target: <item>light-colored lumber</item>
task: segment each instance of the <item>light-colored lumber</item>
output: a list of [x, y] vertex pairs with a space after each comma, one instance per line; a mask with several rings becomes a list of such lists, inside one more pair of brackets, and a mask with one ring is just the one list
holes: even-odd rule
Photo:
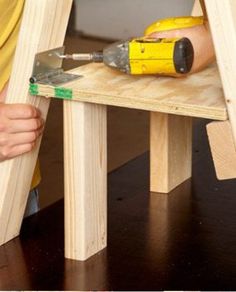
[[[63, 87], [73, 89], [73, 94], [72, 99], [80, 101], [117, 106], [153, 111], [169, 113], [188, 116], [199, 117], [221, 120], [227, 120], [227, 113], [220, 80], [217, 69], [214, 65], [201, 72], [192, 75], [186, 78], [179, 78], [148, 76], [131, 76], [111, 69], [102, 64], [89, 64], [75, 69], [70, 72], [84, 76], [73, 82], [63, 85]], [[38, 89], [40, 95], [55, 97], [54, 87], [39, 84]]]
[[229, 179], [236, 178], [236, 151], [235, 147], [236, 143], [236, 85], [235, 81], [236, 75], [236, 2], [231, 0], [207, 0], [205, 1], [212, 34], [221, 78], [230, 122], [225, 122], [221, 123], [217, 122], [213, 122], [207, 126], [208, 137], [215, 167], [217, 178], [221, 180], [224, 179]]
[[192, 159], [192, 119], [188, 117], [183, 117], [175, 115], [171, 115], [160, 113], [156, 113], [152, 112], [150, 122], [150, 192], [168, 193], [180, 184], [191, 177]]
[[201, 4], [200, 0], [195, 0], [194, 3], [192, 11], [192, 16], [199, 16], [203, 15], [202, 6], [201, 8], [202, 2]]
[[66, 101], [64, 103], [64, 165], [65, 187], [65, 257], [78, 260], [85, 260], [105, 247], [107, 243], [107, 147], [106, 106], [80, 102]]
[[211, 151], [213, 159], [216, 172], [216, 175], [219, 180], [231, 179], [236, 178], [236, 153], [232, 134], [232, 130], [231, 125], [229, 121], [222, 122], [213, 122], [207, 125], [207, 132]]
[[206, 0], [205, 2], [214, 43], [216, 53], [217, 61], [219, 68], [220, 74], [222, 81], [224, 92], [226, 102], [234, 139], [234, 143], [236, 144], [236, 0]]
[[[29, 103], [37, 106], [41, 111], [44, 117], [46, 118], [49, 102], [43, 98], [28, 96], [28, 89], [29, 77], [31, 76], [35, 54], [39, 51], [41, 51], [57, 47], [63, 44], [67, 24], [72, 2], [71, 0], [42, 0], [38, 1], [32, 0], [26, 0], [19, 38], [15, 56], [14, 64], [9, 87], [8, 95], [6, 101], [8, 103]], [[0, 229], [0, 244], [5, 243], [19, 234], [21, 224], [25, 208], [32, 177], [38, 153], [39, 143], [37, 147], [33, 152], [21, 156], [17, 158], [0, 163]]]

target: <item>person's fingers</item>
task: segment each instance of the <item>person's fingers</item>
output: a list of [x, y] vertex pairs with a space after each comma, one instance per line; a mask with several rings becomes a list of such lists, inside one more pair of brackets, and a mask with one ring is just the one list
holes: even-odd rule
[[10, 134], [8, 137], [8, 144], [10, 147], [14, 147], [15, 146], [24, 144], [35, 143], [36, 141], [42, 133], [44, 131], [40, 130], [39, 131], [29, 132], [14, 134]]
[[27, 152], [31, 151], [34, 147], [38, 138], [43, 132], [44, 124], [40, 111], [35, 107], [31, 105], [21, 104], [0, 104], [0, 161], [6, 160]]
[[198, 25], [198, 26], [187, 28], [178, 29], [165, 31], [157, 32], [153, 32], [150, 36], [150, 37], [159, 38], [181, 38], [185, 37], [198, 40], [204, 32], [206, 29], [205, 25]]
[[32, 151], [36, 144], [37, 143], [29, 143], [25, 144], [17, 145], [11, 148], [8, 148], [0, 153], [0, 160], [2, 160], [2, 161], [7, 159], [11, 159], [12, 158], [28, 152]]
[[44, 123], [43, 119], [39, 118], [35, 118], [37, 119], [32, 119], [14, 120], [8, 120], [7, 127], [6, 131], [9, 133], [14, 133], [27, 132], [38, 131], [43, 128], [44, 124]]
[[31, 119], [40, 117], [41, 115], [40, 110], [35, 107], [31, 105], [25, 104], [2, 104], [0, 107], [0, 115], [4, 116], [10, 119]]
[[170, 31], [155, 32], [149, 35], [148, 37], [159, 38], [172, 38], [179, 37], [179, 30], [168, 30]]

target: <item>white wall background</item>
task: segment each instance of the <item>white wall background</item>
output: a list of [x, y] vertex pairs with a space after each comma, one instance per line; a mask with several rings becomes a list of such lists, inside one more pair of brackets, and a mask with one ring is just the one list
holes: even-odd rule
[[98, 37], [102, 37], [114, 39], [122, 39], [139, 36], [143, 35], [144, 29], [150, 24], [160, 18], [175, 16], [190, 15], [194, 0], [75, 0], [76, 8], [76, 29], [88, 35]]

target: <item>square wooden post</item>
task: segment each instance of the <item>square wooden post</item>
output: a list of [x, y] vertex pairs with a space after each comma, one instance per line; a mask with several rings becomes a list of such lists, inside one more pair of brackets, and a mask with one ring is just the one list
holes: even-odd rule
[[151, 112], [150, 125], [150, 191], [164, 193], [168, 193], [180, 184], [191, 177], [192, 161], [192, 120], [190, 117], [186, 117], [161, 113]]
[[85, 260], [105, 247], [107, 243], [107, 133], [107, 119], [106, 106], [80, 102], [64, 101], [64, 158], [65, 204], [65, 257], [78, 260]]

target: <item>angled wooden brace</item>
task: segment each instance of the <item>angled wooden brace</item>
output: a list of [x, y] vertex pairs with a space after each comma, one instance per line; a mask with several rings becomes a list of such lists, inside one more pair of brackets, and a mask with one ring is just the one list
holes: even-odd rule
[[236, 153], [235, 149], [236, 141], [236, 0], [205, 0], [206, 7], [214, 43], [218, 65], [223, 86], [224, 94], [229, 116], [229, 121], [223, 122], [213, 122], [207, 126], [207, 130], [213, 158], [218, 179], [227, 179], [236, 178]]
[[[28, 94], [29, 77], [31, 76], [35, 54], [38, 52], [54, 48], [62, 45], [63, 43], [69, 16], [71, 8], [72, 0], [42, 0], [38, 1], [32, 0], [26, 0], [24, 11], [14, 62], [13, 71], [12, 71], [6, 103], [28, 103], [37, 106], [41, 111], [45, 119], [46, 118], [49, 105], [49, 101], [44, 98], [33, 97]], [[39, 142], [36, 149], [32, 152], [10, 160], [0, 163], [0, 244], [7, 242], [19, 234], [25, 208], [29, 191], [34, 168], [36, 163], [40, 142]]]

